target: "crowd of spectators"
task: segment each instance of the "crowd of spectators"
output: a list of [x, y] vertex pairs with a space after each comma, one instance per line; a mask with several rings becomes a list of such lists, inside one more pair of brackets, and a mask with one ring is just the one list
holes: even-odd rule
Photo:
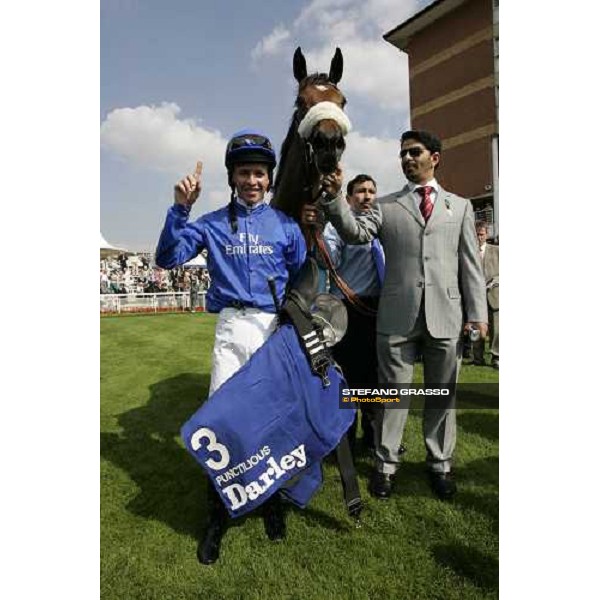
[[170, 270], [161, 269], [154, 264], [151, 254], [136, 254], [131, 255], [121, 254], [100, 259], [100, 294], [129, 294], [175, 292], [190, 292], [194, 287], [198, 292], [206, 291], [210, 286], [210, 278], [206, 269], [193, 267], [180, 267]]

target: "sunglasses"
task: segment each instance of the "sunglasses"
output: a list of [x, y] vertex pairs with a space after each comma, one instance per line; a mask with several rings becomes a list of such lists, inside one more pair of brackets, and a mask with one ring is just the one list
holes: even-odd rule
[[234, 138], [228, 144], [229, 151], [247, 147], [261, 147], [272, 151], [273, 149], [271, 144], [268, 138], [258, 135], [251, 134]]
[[401, 158], [405, 157], [408, 153], [412, 158], [416, 158], [418, 157], [425, 151], [423, 148], [417, 147], [413, 147], [405, 149], [404, 149], [399, 152], [400, 159]]

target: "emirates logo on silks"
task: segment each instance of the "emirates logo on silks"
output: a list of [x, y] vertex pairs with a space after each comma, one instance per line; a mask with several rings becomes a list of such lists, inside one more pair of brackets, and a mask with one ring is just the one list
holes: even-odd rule
[[240, 244], [225, 244], [224, 249], [227, 256], [255, 254], [266, 255], [272, 255], [274, 252], [273, 245], [260, 243], [260, 234], [252, 234], [240, 233], [239, 238]]

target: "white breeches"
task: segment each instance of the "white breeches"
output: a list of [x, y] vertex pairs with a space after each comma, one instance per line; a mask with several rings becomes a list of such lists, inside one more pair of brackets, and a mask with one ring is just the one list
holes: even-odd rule
[[277, 318], [275, 314], [264, 312], [258, 309], [250, 308], [241, 309], [225, 308], [220, 313], [216, 328], [209, 396], [242, 367], [250, 358], [255, 351], [262, 346], [275, 329], [277, 325]]

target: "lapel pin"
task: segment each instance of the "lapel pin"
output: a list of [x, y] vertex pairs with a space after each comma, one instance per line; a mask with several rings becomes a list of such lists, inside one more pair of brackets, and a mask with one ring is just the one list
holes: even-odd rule
[[452, 216], [452, 212], [449, 199], [447, 198], [445, 198], [445, 205], [448, 212], [450, 216]]

